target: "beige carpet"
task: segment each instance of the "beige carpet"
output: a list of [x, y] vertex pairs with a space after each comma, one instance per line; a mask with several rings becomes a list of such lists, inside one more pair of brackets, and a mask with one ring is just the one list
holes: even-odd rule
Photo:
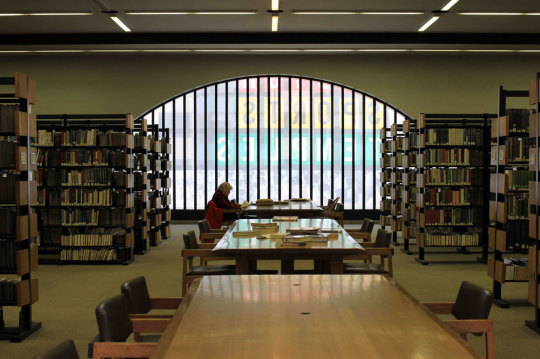
[[[179, 253], [182, 247], [181, 234], [196, 225], [173, 225], [172, 237], [142, 256], [136, 256], [135, 262], [129, 265], [101, 266], [89, 265], [42, 265], [35, 274], [39, 281], [40, 300], [33, 306], [34, 320], [42, 322], [43, 328], [21, 343], [0, 342], [0, 359], [29, 358], [67, 338], [73, 338], [81, 357], [86, 359], [87, 343], [98, 332], [93, 310], [101, 300], [119, 293], [122, 281], [141, 275], [146, 276], [151, 296], [180, 296], [181, 268]], [[454, 299], [461, 281], [466, 279], [490, 289], [493, 282], [488, 278], [486, 265], [476, 262], [476, 254], [465, 255], [452, 252], [448, 254], [427, 254], [425, 258], [433, 262], [424, 267], [415, 262], [413, 256], [408, 256], [396, 249], [394, 260], [394, 279], [421, 301], [450, 301]], [[495, 346], [496, 358], [540, 358], [540, 336], [525, 327], [524, 320], [533, 319], [533, 307], [526, 303], [527, 285], [523, 283], [503, 284], [503, 298], [511, 303], [511, 308], [505, 309], [493, 306], [490, 317], [495, 321]], [[18, 313], [7, 306], [4, 310], [6, 325], [15, 325]], [[471, 345], [483, 355], [484, 345], [482, 338], [470, 337]], [[270, 262], [264, 266], [277, 267], [278, 263]]]

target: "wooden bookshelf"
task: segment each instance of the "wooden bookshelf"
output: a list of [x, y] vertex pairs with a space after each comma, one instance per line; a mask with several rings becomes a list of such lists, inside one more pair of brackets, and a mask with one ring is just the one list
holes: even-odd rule
[[416, 240], [418, 229], [416, 222], [416, 196], [418, 192], [418, 188], [416, 180], [417, 176], [417, 169], [416, 169], [418, 146], [418, 134], [416, 130], [416, 121], [412, 120], [405, 120], [403, 123], [403, 132], [405, 136], [404, 145], [405, 156], [406, 160], [404, 164], [404, 172], [402, 182], [404, 187], [402, 204], [403, 222], [403, 245], [400, 250], [409, 255], [413, 254], [410, 248], [411, 240]]
[[403, 227], [403, 193], [405, 188], [403, 184], [403, 179], [406, 175], [405, 168], [408, 162], [408, 158], [405, 149], [405, 135], [403, 131], [403, 125], [394, 123], [390, 127], [390, 134], [391, 138], [390, 145], [390, 159], [392, 172], [391, 181], [391, 207], [390, 209], [391, 219], [392, 241], [394, 245], [399, 245], [397, 238], [398, 231], [402, 231]]
[[539, 221], [540, 209], [540, 188], [539, 184], [540, 176], [539, 156], [540, 140], [540, 119], [539, 117], [540, 105], [539, 89], [540, 85], [540, 72], [537, 72], [534, 80], [530, 82], [529, 89], [529, 105], [535, 106], [535, 112], [529, 116], [530, 130], [530, 137], [532, 138], [533, 146], [530, 152], [529, 161], [532, 182], [530, 182], [529, 189], [530, 217], [529, 226], [529, 237], [531, 241], [528, 250], [528, 268], [526, 278], [528, 282], [528, 300], [534, 307], [534, 314], [533, 319], [525, 321], [525, 325], [540, 335], [540, 281], [539, 277], [540, 269], [539, 259], [540, 249], [540, 225]]
[[499, 91], [499, 105], [498, 116], [493, 119], [491, 127], [491, 147], [490, 164], [494, 169], [489, 181], [490, 186], [489, 219], [491, 225], [489, 229], [489, 247], [493, 249], [493, 255], [488, 260], [488, 276], [493, 279], [493, 285], [494, 303], [500, 307], [505, 308], [509, 307], [509, 303], [502, 299], [502, 284], [509, 282], [527, 282], [526, 267], [521, 265], [519, 256], [526, 257], [529, 244], [529, 149], [532, 141], [529, 137], [529, 116], [527, 108], [517, 109], [508, 108], [507, 100], [511, 98], [528, 98], [528, 91], [515, 91], [507, 90], [500, 86]]
[[390, 133], [390, 130], [386, 128], [382, 128], [380, 131], [381, 144], [380, 179], [381, 186], [380, 193], [381, 197], [380, 204], [380, 224], [383, 229], [391, 226], [393, 220], [391, 213], [392, 201], [391, 197], [392, 193], [392, 182], [398, 182], [398, 174], [393, 171], [391, 163], [392, 159], [392, 144], [393, 140]]
[[148, 154], [150, 150], [150, 139], [148, 136], [148, 126], [145, 117], [135, 121], [134, 148], [134, 176], [135, 180], [134, 191], [134, 215], [135, 219], [134, 230], [135, 245], [134, 249], [136, 254], [143, 254], [150, 250], [149, 226], [149, 219], [150, 203], [148, 200], [148, 191], [150, 187], [150, 182], [148, 179], [148, 173], [149, 163]]
[[[36, 103], [36, 84], [25, 75], [16, 72], [13, 77], [0, 77], [0, 223], [0, 315], [0, 340], [21, 341], [41, 327], [41, 323], [33, 321], [32, 306], [39, 299], [38, 280], [32, 277], [32, 273], [38, 269], [38, 253], [36, 244], [37, 230], [37, 216], [31, 206], [37, 202], [37, 191], [35, 178], [36, 162], [36, 149], [34, 145], [36, 137], [36, 119], [31, 107]], [[3, 307], [18, 307], [18, 318], [6, 318]], [[18, 326], [10, 327], [6, 325], [6, 319], [11, 322], [18, 322]]]
[[489, 132], [488, 119], [493, 116], [485, 114], [420, 114], [418, 121], [417, 185], [419, 189], [416, 200], [417, 211], [416, 220], [419, 229], [417, 240], [419, 250], [416, 261], [424, 265], [429, 263], [425, 258], [426, 248], [441, 247], [455, 247], [458, 252], [469, 253], [469, 247], [480, 247], [482, 256], [481, 261], [487, 261], [487, 215], [486, 210], [489, 193], [484, 184], [487, 180], [489, 172], [488, 161], [489, 148], [488, 144]]
[[131, 114], [108, 114], [64, 115], [39, 115], [37, 123], [38, 133], [38, 203], [36, 207], [39, 219], [39, 247], [40, 263], [57, 264], [126, 264], [134, 261], [134, 215], [133, 132], [134, 124]]

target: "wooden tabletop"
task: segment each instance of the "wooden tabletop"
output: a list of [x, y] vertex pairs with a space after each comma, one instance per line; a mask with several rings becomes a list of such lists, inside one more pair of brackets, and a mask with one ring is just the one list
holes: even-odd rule
[[246, 214], [263, 215], [273, 216], [276, 215], [296, 215], [306, 217], [313, 217], [322, 214], [323, 209], [316, 204], [312, 201], [295, 201], [289, 200], [288, 202], [279, 204], [275, 204], [270, 206], [258, 206], [254, 204], [250, 204], [245, 210]]
[[256, 358], [325, 358], [441, 358], [483, 358], [476, 353], [458, 336], [392, 280], [384, 276], [370, 275], [250, 275], [246, 276], [207, 276], [193, 283], [150, 359], [215, 358], [247, 359]]

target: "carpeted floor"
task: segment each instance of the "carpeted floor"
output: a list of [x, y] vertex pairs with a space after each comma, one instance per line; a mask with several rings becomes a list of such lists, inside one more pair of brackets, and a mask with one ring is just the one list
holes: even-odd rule
[[[0, 359], [29, 358], [67, 338], [74, 339], [81, 358], [86, 358], [87, 343], [98, 332], [93, 310], [101, 300], [119, 293], [122, 281], [141, 275], [145, 276], [152, 296], [180, 296], [181, 270], [180, 251], [183, 246], [180, 234], [187, 230], [195, 229], [196, 225], [173, 225], [172, 237], [157, 247], [153, 247], [149, 253], [136, 257], [135, 262], [129, 265], [108, 266], [104, 265], [42, 265], [33, 277], [39, 278], [39, 300], [33, 307], [34, 320], [42, 322], [43, 328], [21, 343], [0, 342]], [[414, 256], [408, 256], [396, 248], [394, 259], [394, 279], [420, 301], [453, 301], [461, 282], [465, 279], [491, 289], [492, 281], [487, 275], [487, 266], [476, 261], [477, 254], [459, 254], [452, 250], [446, 254], [426, 254], [430, 264], [424, 267], [414, 261]], [[540, 358], [540, 336], [523, 325], [525, 320], [533, 319], [534, 314], [533, 307], [527, 304], [527, 283], [510, 283], [503, 285], [503, 298], [510, 302], [511, 308], [505, 310], [493, 305], [490, 317], [495, 321], [495, 352], [497, 358]], [[4, 307], [4, 315], [8, 326], [16, 324], [18, 312], [9, 307]], [[469, 336], [471, 345], [483, 355], [484, 351], [483, 338]], [[269, 267], [278, 266], [277, 261], [264, 264]]]

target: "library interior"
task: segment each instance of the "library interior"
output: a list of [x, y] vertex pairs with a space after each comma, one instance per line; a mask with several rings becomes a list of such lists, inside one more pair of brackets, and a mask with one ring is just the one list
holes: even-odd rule
[[0, 5], [0, 358], [70, 359], [87, 358], [353, 358], [538, 358], [540, 351], [540, 5], [538, 1], [441, 0], [312, 2], [303, 0], [195, 1], [58, 0], [43, 2], [20, 0]]

